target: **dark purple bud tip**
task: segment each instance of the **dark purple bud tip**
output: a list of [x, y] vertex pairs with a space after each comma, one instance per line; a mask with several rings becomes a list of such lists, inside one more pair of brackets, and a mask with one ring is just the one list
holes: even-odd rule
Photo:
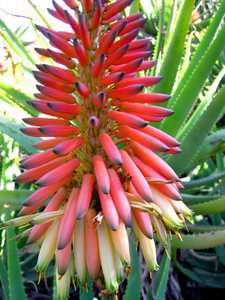
[[122, 71], [119, 75], [119, 81], [122, 80], [125, 75], [124, 71], [123, 73]]
[[24, 135], [25, 133], [25, 128], [20, 128], [20, 130]]
[[101, 189], [103, 194], [109, 194], [110, 192], [110, 191], [107, 187], [103, 186]]
[[114, 161], [115, 165], [119, 166], [123, 166], [121, 165], [123, 164], [121, 160], [118, 159]]
[[141, 122], [140, 123], [140, 128], [144, 128], [149, 125], [149, 122], [145, 121]]
[[166, 100], [170, 99], [171, 97], [171, 95], [165, 94]]
[[98, 127], [100, 122], [98, 118], [94, 116], [91, 116], [89, 119], [89, 123], [91, 127]]
[[84, 218], [85, 214], [85, 213], [86, 212], [82, 211], [78, 213], [77, 212], [76, 219], [76, 220], [80, 220]]
[[106, 96], [107, 95], [103, 92], [100, 92], [98, 95], [99, 99], [102, 105], [104, 103]]
[[118, 229], [118, 226], [113, 224], [109, 224], [112, 230], [115, 231]]

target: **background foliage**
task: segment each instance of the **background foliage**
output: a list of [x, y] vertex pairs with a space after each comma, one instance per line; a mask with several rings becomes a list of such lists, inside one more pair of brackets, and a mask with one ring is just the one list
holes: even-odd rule
[[[153, 90], [172, 94], [167, 106], [175, 111], [175, 114], [163, 122], [159, 127], [177, 138], [182, 144], [182, 153], [166, 159], [182, 178], [184, 184], [183, 197], [186, 204], [193, 210], [195, 223], [187, 226], [182, 235], [182, 241], [174, 236], [171, 241], [171, 260], [158, 248], [160, 270], [150, 278], [131, 235], [132, 272], [121, 288], [120, 295], [122, 299], [154, 299], [159, 300], [168, 299], [205, 299], [201, 288], [213, 288], [214, 298], [225, 286], [225, 194], [225, 162], [224, 158], [225, 140], [224, 118], [225, 96], [225, 26], [224, 22], [225, 10], [225, 0], [135, 0], [127, 14], [132, 14], [142, 10], [147, 19], [146, 26], [141, 35], [152, 37], [152, 58], [158, 60], [157, 67], [150, 72], [162, 75], [164, 79]], [[33, 16], [14, 16], [14, 18], [22, 18], [21, 26], [15, 28], [7, 19], [10, 12], [1, 12], [0, 27], [0, 49], [1, 53], [0, 72], [0, 213], [2, 221], [15, 215], [19, 207], [33, 188], [32, 185], [16, 186], [13, 180], [19, 172], [19, 161], [22, 156], [34, 152], [31, 138], [26, 138], [20, 131], [22, 117], [38, 114], [27, 104], [35, 90], [35, 84], [32, 74], [36, 64], [44, 61], [34, 51], [35, 45], [47, 46], [35, 28], [34, 21], [49, 27], [54, 26], [51, 19], [46, 17], [46, 11], [39, 10], [38, 1], [27, 0], [33, 11]], [[7, 300], [23, 299], [55, 299], [54, 292], [53, 267], [49, 269], [43, 281], [38, 285], [34, 269], [36, 256], [25, 244], [25, 239], [17, 239], [22, 233], [18, 230], [10, 228], [0, 232], [0, 298]], [[71, 298], [92, 299], [95, 292], [90, 282], [89, 290], [71, 290]], [[195, 293], [191, 298], [190, 287], [195, 287]], [[206, 289], [208, 298], [210, 293]]]

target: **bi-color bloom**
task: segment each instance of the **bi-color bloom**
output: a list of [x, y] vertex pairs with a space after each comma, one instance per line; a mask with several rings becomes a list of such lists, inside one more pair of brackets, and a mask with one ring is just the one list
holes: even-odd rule
[[140, 13], [126, 17], [124, 10], [133, 1], [129, 0], [110, 1], [106, 0], [83, 0], [79, 3], [73, 0], [64, 0], [65, 6], [60, 6], [53, 0], [53, 9], [49, 9], [50, 14], [68, 26], [68, 31], [59, 31], [40, 26], [36, 28], [50, 41], [51, 49], [36, 48], [37, 52], [51, 63], [38, 65], [34, 75], [38, 82], [35, 99], [29, 103], [42, 115], [38, 117], [27, 118], [23, 121], [31, 126], [22, 130], [25, 135], [42, 138], [33, 146], [41, 152], [22, 159], [22, 168], [26, 170], [16, 179], [20, 183], [34, 183], [39, 187], [25, 202], [18, 218], [12, 222], [19, 225], [30, 221], [34, 225], [28, 233], [28, 243], [37, 242], [40, 246], [37, 268], [37, 272], [44, 272], [52, 259], [56, 260], [56, 274], [59, 299], [64, 299], [68, 292], [71, 280], [76, 276], [81, 285], [85, 285], [88, 274], [110, 292], [116, 292], [130, 262], [129, 243], [126, 227], [132, 227], [150, 272], [158, 269], [154, 237], [158, 237], [166, 248], [169, 242], [168, 232], [176, 232], [183, 227], [186, 218], [191, 217], [191, 213], [183, 203], [179, 191], [182, 186], [177, 175], [165, 161], [161, 158], [160, 154], [174, 154], [180, 152], [179, 143], [172, 137], [153, 126], [154, 122], [158, 122], [171, 115], [172, 111], [156, 104], [166, 101], [170, 96], [164, 94], [147, 92], [148, 88], [160, 81], [160, 77], [149, 76], [149, 70], [157, 63], [150, 59], [150, 40], [138, 35], [146, 22]]

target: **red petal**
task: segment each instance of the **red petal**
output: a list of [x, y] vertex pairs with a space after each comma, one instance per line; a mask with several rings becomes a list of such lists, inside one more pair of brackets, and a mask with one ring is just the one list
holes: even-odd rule
[[157, 139], [146, 134], [145, 133], [130, 127], [126, 126], [121, 126], [119, 129], [119, 135], [123, 137], [128, 137], [128, 138], [137, 142], [148, 148], [149, 148], [153, 151], [156, 151], [167, 152], [169, 149], [165, 144], [161, 142]]
[[168, 164], [162, 159], [150, 150], [136, 142], [131, 142], [131, 146], [134, 151], [138, 157], [142, 160], [148, 165], [150, 166], [162, 175], [169, 179], [179, 180], [178, 176], [176, 174]]
[[67, 140], [62, 142], [63, 143], [58, 143], [56, 147], [54, 147], [53, 152], [59, 155], [65, 155], [72, 152], [83, 144], [84, 141], [83, 138], [79, 137], [78, 138], [72, 139]]
[[108, 193], [107, 195], [103, 193], [102, 192], [99, 188], [98, 191], [98, 192], [101, 205], [102, 209], [103, 215], [107, 224], [111, 227], [112, 230], [116, 230], [119, 226], [119, 219], [117, 211], [112, 199], [110, 195]]
[[148, 125], [148, 123], [144, 120], [143, 119], [132, 114], [126, 113], [127, 112], [113, 111], [109, 111], [108, 114], [109, 118], [110, 118], [120, 123], [121, 124], [126, 125], [137, 128], [142, 128]]
[[95, 155], [92, 160], [94, 169], [94, 171], [99, 189], [105, 194], [109, 194], [110, 190], [110, 182], [108, 173], [103, 159], [101, 155]]
[[101, 141], [102, 146], [110, 160], [115, 164], [117, 165], [121, 165], [122, 164], [122, 160], [121, 155], [119, 150], [115, 144], [112, 139], [108, 134], [104, 133], [102, 133], [99, 137], [100, 143]]
[[83, 179], [80, 191], [77, 202], [76, 218], [78, 219], [82, 219], [86, 214], [88, 210], [91, 199], [92, 199], [94, 186], [94, 176], [91, 174], [88, 173], [83, 176]]
[[127, 198], [123, 187], [120, 181], [120, 179], [118, 175], [114, 169], [109, 169], [108, 172], [109, 172], [111, 188], [111, 195], [116, 208], [118, 213], [120, 217], [127, 226], [131, 226], [131, 209]]
[[57, 183], [58, 182], [65, 177], [73, 173], [74, 169], [76, 169], [79, 165], [79, 160], [75, 159], [71, 159], [73, 160], [68, 161], [52, 170], [47, 173], [40, 178], [36, 183], [40, 186], [46, 186]]
[[147, 201], [151, 201], [152, 199], [152, 195], [151, 190], [146, 180], [143, 175], [134, 162], [131, 158], [126, 151], [122, 150], [121, 149], [121, 153], [123, 161], [123, 166], [126, 172], [131, 176], [131, 180], [141, 197]]
[[71, 192], [65, 208], [65, 210], [61, 220], [59, 229], [58, 238], [58, 249], [60, 250], [65, 248], [71, 240], [75, 225], [76, 221], [75, 215], [76, 209], [77, 198], [79, 193], [79, 191], [77, 188], [73, 188], [72, 192]]

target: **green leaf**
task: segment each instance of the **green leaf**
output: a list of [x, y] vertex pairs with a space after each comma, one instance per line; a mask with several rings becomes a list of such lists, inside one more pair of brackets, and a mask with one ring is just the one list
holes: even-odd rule
[[[225, 86], [223, 86], [217, 94], [211, 101], [207, 99], [200, 104], [197, 109], [193, 115], [189, 120], [185, 126], [179, 133], [177, 137], [180, 141], [182, 145], [182, 153], [169, 158], [168, 161], [179, 174], [181, 174], [189, 170], [189, 168], [201, 148], [201, 146], [212, 127], [220, 116], [223, 114], [225, 101]], [[225, 41], [225, 25], [224, 27], [224, 43]]]
[[188, 225], [188, 231], [195, 233], [200, 233], [216, 231], [223, 230], [224, 228], [224, 226], [222, 225], [203, 225], [195, 224], [193, 225]]
[[136, 244], [133, 238], [133, 236], [132, 235], [130, 239], [131, 255], [131, 272], [128, 278], [128, 282], [126, 290], [124, 296], [123, 300], [137, 299], [137, 300], [141, 298], [141, 282], [139, 264], [138, 253], [136, 248]]
[[32, 193], [31, 191], [27, 190], [13, 190], [15, 191], [0, 190], [0, 206], [6, 205], [14, 208], [15, 209], [19, 208], [27, 197]]
[[[225, 42], [225, 26], [223, 26], [219, 29], [219, 25], [224, 15], [225, 11], [225, 0], [223, 0], [220, 7], [215, 16], [205, 35], [196, 50], [191, 61], [189, 66], [180, 80], [178, 85], [172, 97], [168, 103], [168, 107], [174, 110], [175, 114], [163, 122], [161, 128], [171, 134], [176, 135], [179, 129], [185, 122], [191, 110], [194, 105], [203, 86], [214, 65], [215, 62], [224, 48]], [[170, 70], [170, 68], [166, 71]]]
[[205, 139], [204, 143], [201, 147], [198, 153], [193, 161], [190, 166], [191, 169], [193, 169], [196, 165], [204, 162], [207, 158], [213, 154], [217, 153], [219, 151], [224, 151], [225, 149], [225, 129], [220, 129], [209, 136]]
[[[223, 245], [217, 247], [216, 246], [215, 251], [219, 259], [219, 262], [224, 265], [225, 265], [225, 246]], [[214, 226], [223, 226], [224, 221], [220, 214], [218, 214], [216, 215], [210, 216], [211, 221]]]
[[6, 229], [6, 236], [7, 258], [8, 275], [9, 291], [9, 300], [14, 300], [16, 299], [25, 300], [27, 299], [23, 283], [22, 271], [21, 270], [18, 251], [17, 249], [16, 236], [14, 228], [9, 227], [11, 228]]
[[20, 107], [25, 111], [31, 115], [33, 116], [37, 116], [38, 115], [37, 111], [32, 108], [27, 102], [29, 100], [31, 100], [31, 97], [24, 93], [2, 82], [0, 82], [0, 95], [4, 96], [8, 101], [11, 105], [16, 105]]
[[3, 262], [3, 255], [1, 255], [0, 260], [0, 279], [2, 290], [4, 297], [5, 300], [9, 300], [9, 290], [8, 286], [7, 271], [5, 266]]
[[0, 132], [6, 134], [15, 140], [21, 147], [25, 152], [30, 153], [35, 153], [36, 151], [32, 146], [33, 143], [38, 141], [38, 139], [30, 138], [32, 137], [27, 138], [20, 130], [22, 124], [18, 124], [16, 120], [12, 119], [9, 119], [6, 115], [4, 116], [0, 114]]
[[186, 194], [182, 193], [182, 197], [184, 202], [189, 206], [201, 203], [207, 202], [208, 201], [217, 200], [222, 196], [219, 194], [209, 194], [205, 195], [197, 194], [199, 195]]
[[140, 0], [134, 0], [131, 5], [130, 7], [129, 14], [130, 15], [132, 15], [139, 12], [140, 11], [140, 7], [141, 5]]
[[225, 178], [225, 169], [224, 171], [218, 172], [216, 172], [206, 177], [189, 181], [190, 182], [181, 182], [184, 184], [184, 188], [186, 189], [190, 189], [203, 186], [206, 185], [206, 186], [211, 185], [221, 179]]
[[201, 203], [190, 205], [189, 206], [194, 212], [195, 214], [204, 215], [212, 214], [216, 214], [220, 213], [225, 212], [225, 196], [218, 199]]
[[52, 27], [48, 21], [47, 19], [42, 12], [38, 7], [38, 6], [34, 4], [31, 0], [27, 0], [28, 3], [30, 4], [34, 11], [39, 17], [42, 21], [48, 28], [52, 28]]
[[225, 229], [221, 230], [215, 231], [213, 231], [205, 233], [195, 234], [185, 234], [181, 235], [181, 240], [179, 239], [174, 235], [172, 237], [172, 246], [176, 248], [185, 249], [204, 249], [213, 248], [220, 245], [225, 244]]
[[92, 286], [92, 282], [90, 278], [88, 281], [88, 285], [86, 289], [81, 289], [80, 294], [80, 300], [90, 300], [94, 299], [94, 296]]
[[[188, 30], [195, 1], [193, 0], [184, 0], [178, 12], [174, 30], [170, 35], [167, 44], [161, 67], [159, 72], [160, 76], [163, 76], [164, 78], [153, 90], [155, 92], [159, 92], [170, 93], [174, 84], [177, 72], [184, 52], [185, 46], [184, 47], [186, 36]], [[169, 75], [167, 74], [169, 69]]]
[[154, 297], [152, 297], [156, 300], [164, 300], [166, 295], [167, 286], [169, 278], [170, 262], [170, 260], [166, 254], [164, 254], [160, 263], [160, 267], [159, 271], [155, 273], [152, 280], [153, 291]]
[[197, 282], [206, 286], [217, 288], [223, 288], [224, 290], [225, 284], [225, 273], [213, 272], [209, 272], [205, 270], [198, 268], [200, 267], [193, 267], [192, 265], [190, 269], [183, 266], [183, 265], [176, 261], [175, 263], [177, 268], [184, 274], [193, 280]]
[[25, 57], [27, 61], [32, 65], [36, 64], [32, 57], [27, 50], [23, 44], [11, 30], [4, 22], [1, 18], [0, 21], [0, 29], [8, 35], [9, 39], [17, 50], [17, 52], [20, 56], [22, 59], [22, 61]]

